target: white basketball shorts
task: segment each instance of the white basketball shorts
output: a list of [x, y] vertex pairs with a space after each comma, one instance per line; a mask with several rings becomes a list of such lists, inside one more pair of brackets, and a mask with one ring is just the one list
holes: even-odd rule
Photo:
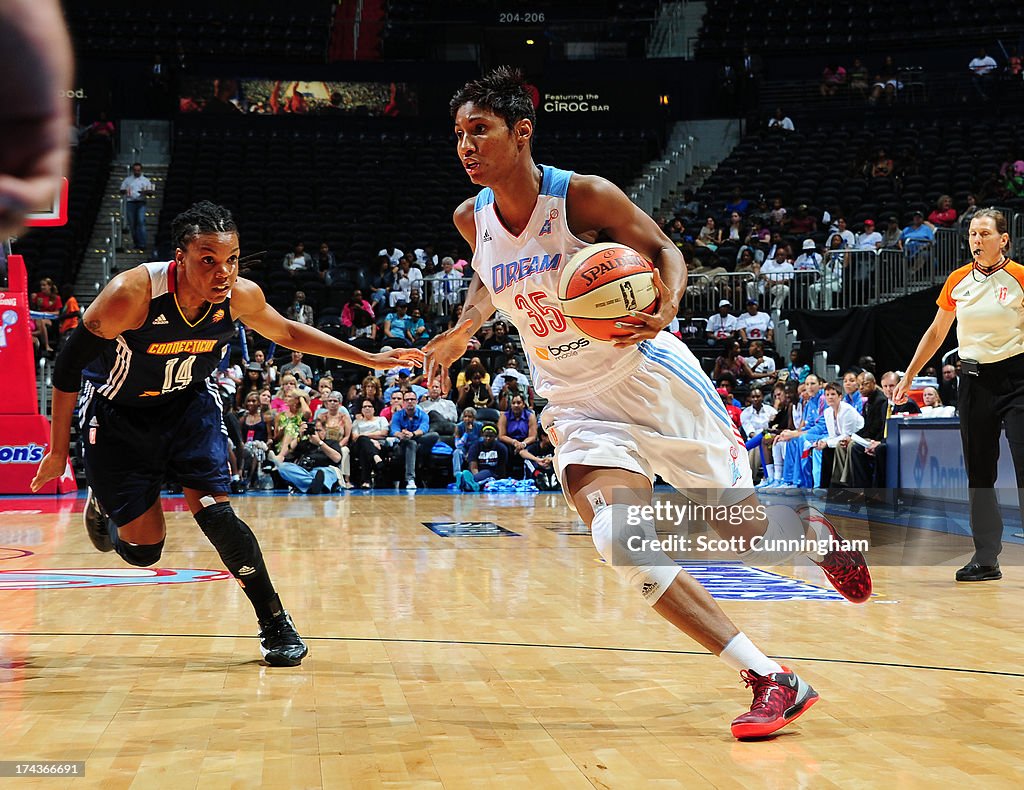
[[555, 469], [564, 486], [564, 469], [573, 464], [624, 469], [644, 475], [653, 483], [657, 474], [691, 500], [701, 504], [734, 505], [754, 492], [746, 450], [714, 386], [690, 350], [680, 340], [663, 331], [656, 338], [639, 344], [643, 359], [634, 372], [598, 394], [580, 400], [549, 402], [541, 414], [541, 422], [555, 444]]

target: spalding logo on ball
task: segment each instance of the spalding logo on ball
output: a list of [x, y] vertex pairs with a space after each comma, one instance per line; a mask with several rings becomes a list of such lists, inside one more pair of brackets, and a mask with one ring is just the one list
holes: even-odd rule
[[629, 311], [636, 311], [652, 314], [657, 311], [659, 295], [654, 283], [653, 264], [634, 250], [618, 243], [603, 243], [585, 247], [575, 254], [563, 269], [559, 281], [558, 294], [562, 312], [583, 335], [597, 340], [610, 342], [630, 334], [630, 330], [616, 327], [616, 322], [635, 323]]

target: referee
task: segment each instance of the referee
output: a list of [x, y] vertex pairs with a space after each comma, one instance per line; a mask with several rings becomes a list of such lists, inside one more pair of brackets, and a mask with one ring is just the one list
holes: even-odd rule
[[956, 318], [962, 374], [959, 407], [962, 445], [969, 486], [970, 522], [976, 551], [970, 562], [956, 572], [956, 581], [988, 581], [1002, 578], [997, 559], [1002, 547], [1003, 524], [994, 489], [1000, 446], [1000, 433], [1004, 423], [1015, 469], [1019, 504], [1024, 486], [1024, 266], [1005, 257], [1009, 242], [1006, 216], [992, 208], [977, 210], [970, 224], [969, 242], [974, 261], [957, 269], [948, 277], [937, 300], [938, 310], [935, 319], [921, 340], [906, 373], [894, 393], [895, 404], [905, 403], [914, 377], [939, 348]]

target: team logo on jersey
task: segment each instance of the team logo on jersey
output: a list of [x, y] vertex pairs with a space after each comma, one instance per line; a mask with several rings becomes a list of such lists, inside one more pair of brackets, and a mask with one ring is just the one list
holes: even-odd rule
[[558, 360], [578, 356], [581, 350], [589, 346], [591, 342], [585, 338], [579, 338], [579, 339], [563, 344], [556, 346], [538, 347], [535, 351], [538, 358], [547, 361]]
[[162, 313], [153, 320], [152, 325], [168, 325], [169, 321]]
[[487, 228], [485, 228], [482, 240], [484, 243], [489, 242], [493, 239], [492, 238]]
[[216, 323], [222, 320], [225, 316], [225, 312], [223, 309], [219, 309], [215, 311], [211, 318], [211, 323]]
[[551, 227], [552, 220], [557, 219], [558, 215], [558, 209], [551, 209], [548, 219], [544, 223], [538, 234], [538, 237], [551, 234], [552, 230], [552, 225]]

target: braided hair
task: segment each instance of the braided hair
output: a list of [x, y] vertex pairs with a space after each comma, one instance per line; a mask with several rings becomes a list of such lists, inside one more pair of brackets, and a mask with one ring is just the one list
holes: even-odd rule
[[171, 231], [172, 241], [178, 249], [186, 249], [191, 242], [200, 235], [220, 233], [238, 233], [238, 229], [229, 209], [208, 201], [199, 201], [173, 219]]

